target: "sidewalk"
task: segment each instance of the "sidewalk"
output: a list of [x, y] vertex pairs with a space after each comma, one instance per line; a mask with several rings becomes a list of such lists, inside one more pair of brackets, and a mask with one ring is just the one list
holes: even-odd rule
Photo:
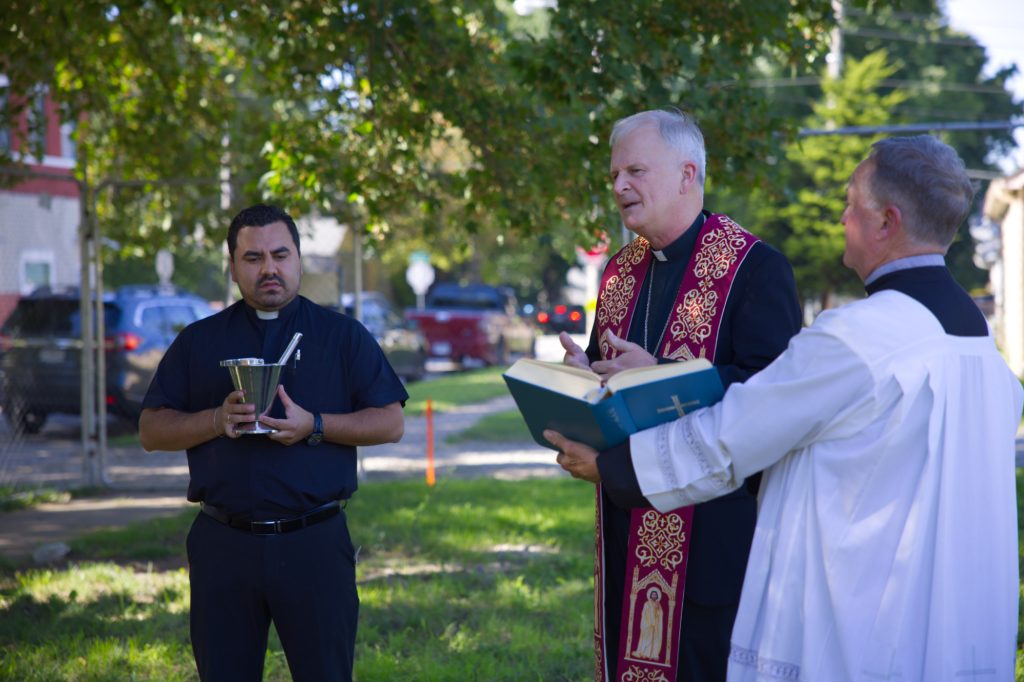
[[[24, 562], [40, 545], [69, 541], [82, 534], [103, 528], [114, 527], [163, 515], [173, 514], [189, 505], [185, 498], [188, 481], [187, 461], [184, 452], [145, 453], [141, 448], [122, 447], [109, 449], [106, 470], [112, 486], [106, 494], [63, 504], [44, 504], [28, 510], [0, 513], [0, 556]], [[467, 406], [452, 412], [434, 416], [434, 460], [437, 477], [472, 477], [487, 476], [506, 480], [563, 475], [555, 461], [554, 452], [530, 442], [500, 444], [484, 443], [444, 444], [446, 437], [469, 427], [486, 414], [513, 408], [512, 397], [505, 396], [485, 403]], [[79, 443], [69, 440], [39, 446], [37, 441], [0, 451], [0, 482], [68, 489], [83, 485], [83, 465]], [[426, 468], [426, 418], [407, 418], [401, 443], [359, 448], [360, 483], [407, 478], [424, 479]], [[1017, 466], [1024, 466], [1024, 431], [1017, 439]]]
[[[109, 448], [105, 466], [111, 489], [102, 495], [60, 504], [44, 504], [31, 509], [0, 513], [0, 556], [22, 562], [42, 545], [63, 542], [100, 528], [121, 526], [136, 521], [175, 513], [189, 505], [185, 497], [189, 477], [185, 452], [163, 452], [147, 453], [138, 447]], [[470, 427], [484, 415], [514, 408], [511, 397], [507, 396], [433, 416], [435, 472], [438, 478], [488, 476], [509, 480], [562, 474], [552, 451], [530, 442], [502, 444], [476, 443], [445, 445], [445, 437]], [[41, 443], [37, 441], [13, 445], [0, 453], [0, 483], [68, 489], [84, 485], [80, 443], [71, 440]], [[359, 474], [361, 483], [402, 478], [424, 478], [427, 464], [426, 417], [406, 418], [405, 433], [400, 443], [359, 448]]]

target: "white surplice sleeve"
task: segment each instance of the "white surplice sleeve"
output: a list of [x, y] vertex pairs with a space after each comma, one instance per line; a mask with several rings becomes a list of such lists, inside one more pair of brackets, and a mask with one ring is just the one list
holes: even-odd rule
[[879, 395], [870, 366], [841, 340], [843, 335], [821, 329], [817, 324], [794, 337], [786, 351], [762, 371], [742, 384], [732, 384], [719, 404], [631, 436], [631, 456], [641, 491], [654, 508], [665, 511], [719, 497], [738, 488], [746, 477], [760, 471], [810, 443], [823, 438], [840, 438], [868, 425], [872, 404], [876, 407], [879, 400], [895, 401], [899, 395]]

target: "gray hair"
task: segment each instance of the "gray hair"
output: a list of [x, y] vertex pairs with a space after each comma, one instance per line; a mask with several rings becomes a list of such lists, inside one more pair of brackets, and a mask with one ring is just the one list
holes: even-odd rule
[[703, 136], [695, 118], [674, 108], [673, 110], [648, 110], [620, 119], [614, 124], [610, 138], [610, 146], [614, 147], [617, 142], [644, 125], [656, 124], [662, 138], [668, 147], [678, 153], [681, 158], [693, 161], [697, 168], [697, 179], [703, 187], [706, 170], [706, 155]]
[[951, 243], [957, 230], [969, 213], [974, 195], [974, 189], [967, 175], [964, 163], [951, 147], [932, 136], [921, 135], [912, 137], [894, 137], [875, 142], [867, 159], [875, 163], [869, 186], [872, 198], [878, 203], [896, 205], [901, 209], [903, 222], [910, 237], [916, 241], [947, 248]]

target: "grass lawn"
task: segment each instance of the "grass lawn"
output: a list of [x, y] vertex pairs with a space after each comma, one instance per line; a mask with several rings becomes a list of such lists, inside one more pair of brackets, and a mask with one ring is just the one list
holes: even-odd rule
[[[361, 548], [358, 576], [362, 604], [355, 676], [362, 682], [393, 680], [584, 680], [591, 679], [593, 490], [570, 479], [543, 479], [515, 482], [442, 480], [433, 489], [414, 481], [365, 484], [348, 507], [353, 539]], [[57, 569], [0, 570], [0, 679], [22, 682], [72, 680], [197, 680], [188, 641], [188, 581], [184, 566], [184, 538], [195, 511], [92, 536], [73, 543], [72, 562]], [[281, 647], [272, 633], [264, 680], [290, 680]]]
[[[479, 479], [470, 481], [443, 480], [433, 489], [414, 481], [366, 484], [348, 506], [354, 541], [360, 546], [359, 585], [362, 603], [355, 675], [360, 682], [400, 680], [579, 681], [591, 679], [593, 489], [567, 478], [508, 482]], [[197, 680], [188, 641], [188, 584], [182, 548], [194, 511], [90, 536], [73, 544], [73, 562], [56, 569], [0, 570], [0, 679], [22, 682], [153, 680]], [[281, 646], [272, 632], [264, 680], [290, 680]], [[1019, 639], [1017, 681], [1024, 682], [1024, 660]], [[1018, 491], [1024, 490], [1024, 478], [1018, 471]], [[1024, 498], [1018, 495], [1018, 506], [1024, 519]]]
[[501, 375], [505, 371], [506, 367], [492, 367], [477, 370], [449, 373], [430, 380], [411, 383], [406, 386], [410, 397], [405, 406], [405, 416], [418, 416], [425, 412], [427, 398], [431, 400], [434, 413], [446, 411], [458, 406], [482, 402], [509, 394]]
[[[443, 479], [432, 489], [417, 481], [365, 484], [347, 507], [353, 538], [361, 550], [358, 576], [361, 604], [356, 666], [358, 682], [402, 680], [579, 681], [592, 679], [592, 617], [593, 490], [589, 485], [563, 478], [511, 482], [482, 479], [467, 481]], [[162, 680], [197, 680], [188, 637], [189, 581], [185, 570], [184, 541], [195, 510], [75, 540], [69, 562], [54, 568], [14, 569], [0, 561], [0, 681], [25, 682]], [[429, 397], [435, 412], [507, 394], [500, 368], [488, 368], [410, 384], [407, 415], [421, 414]], [[529, 434], [517, 410], [488, 415], [470, 430], [451, 437], [460, 440], [529, 440]], [[279, 641], [272, 630], [263, 679], [275, 682], [291, 679]], [[0, 488], [0, 501], [13, 508], [50, 500], [48, 491], [22, 492]], [[1015, 682], [1024, 682], [1024, 614], [1021, 610]], [[1024, 520], [1024, 473], [1017, 471], [1018, 521]]]
[[446, 436], [445, 442], [451, 444], [465, 442], [491, 442], [504, 443], [533, 441], [530, 432], [518, 410], [514, 409], [486, 415], [469, 428]]
[[[406, 386], [411, 396], [405, 407], [406, 416], [417, 416], [424, 413], [428, 397], [432, 402], [432, 411], [441, 412], [458, 406], [481, 402], [509, 394], [501, 376], [504, 366], [478, 370], [448, 374], [426, 382], [419, 382]], [[466, 442], [500, 442], [533, 441], [530, 433], [518, 410], [514, 409], [485, 415], [470, 428], [447, 436], [446, 442], [451, 444]]]
[[26, 488], [8, 484], [0, 486], [0, 512], [32, 507], [38, 504], [46, 503], [65, 502], [71, 499], [71, 493], [48, 488]]

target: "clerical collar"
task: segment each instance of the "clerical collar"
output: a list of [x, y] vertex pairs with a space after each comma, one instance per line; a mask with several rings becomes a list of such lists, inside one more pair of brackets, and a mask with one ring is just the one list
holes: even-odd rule
[[276, 320], [286, 320], [290, 318], [298, 308], [300, 296], [295, 296], [290, 302], [280, 309], [273, 311], [263, 311], [254, 308], [244, 301], [243, 304], [250, 319], [261, 321]]
[[920, 267], [941, 266], [945, 266], [944, 256], [941, 254], [924, 254], [922, 255], [911, 256], [890, 261], [881, 265], [872, 272], [864, 281], [864, 286], [867, 287], [883, 276], [897, 271]]
[[687, 230], [674, 241], [661, 250], [651, 250], [657, 260], [663, 262], [683, 259], [688, 262], [696, 242], [698, 233], [708, 214], [701, 211]]

